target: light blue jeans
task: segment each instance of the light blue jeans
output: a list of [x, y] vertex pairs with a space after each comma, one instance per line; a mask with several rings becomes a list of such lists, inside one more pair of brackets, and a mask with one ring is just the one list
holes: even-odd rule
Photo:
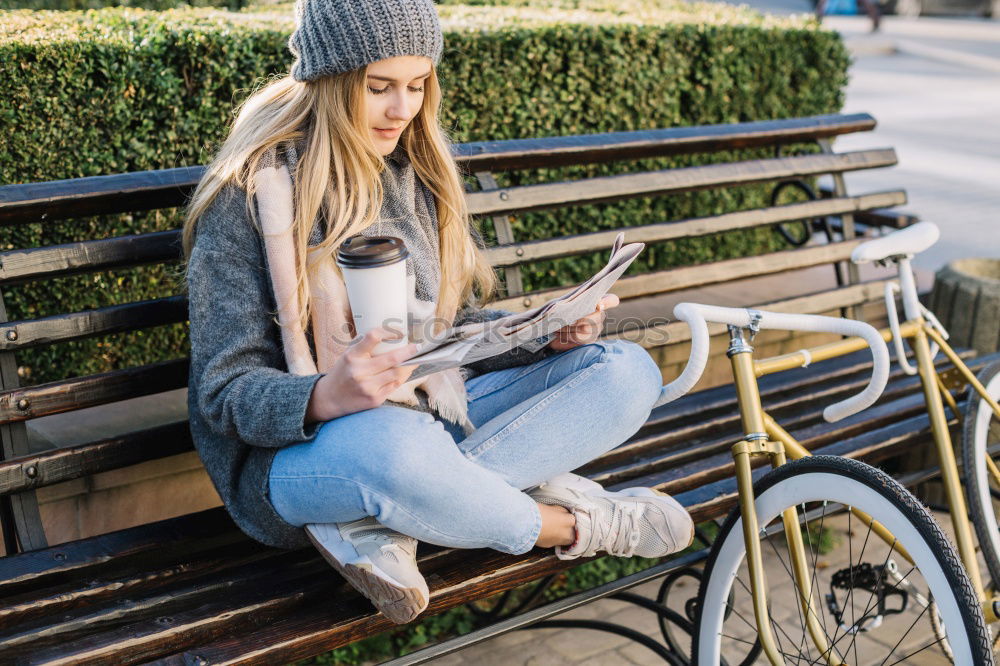
[[281, 448], [274, 458], [269, 478], [270, 499], [278, 514], [290, 524], [345, 522], [373, 515], [385, 526], [423, 541], [444, 546], [468, 548], [489, 547], [515, 555], [532, 549], [542, 524], [536, 503], [522, 490], [581, 466], [625, 441], [642, 426], [661, 390], [661, 373], [644, 348], [626, 341], [607, 341], [582, 346], [549, 357], [533, 364], [484, 374], [466, 382], [469, 399], [468, 414], [476, 429], [469, 437], [446, 429], [443, 422], [426, 413], [388, 405], [347, 415], [322, 424], [313, 440]]

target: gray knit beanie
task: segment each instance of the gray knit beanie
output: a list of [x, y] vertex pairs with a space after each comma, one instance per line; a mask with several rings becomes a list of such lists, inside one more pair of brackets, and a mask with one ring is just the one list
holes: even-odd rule
[[443, 48], [443, 38], [436, 10], [432, 0], [297, 0], [295, 7], [296, 28], [289, 40], [289, 49], [296, 58], [292, 71], [293, 79], [306, 81], [359, 68], [382, 59], [399, 56], [426, 56], [438, 64]]

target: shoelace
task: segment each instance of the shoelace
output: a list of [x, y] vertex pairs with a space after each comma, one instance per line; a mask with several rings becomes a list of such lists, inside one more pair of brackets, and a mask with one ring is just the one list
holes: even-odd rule
[[644, 507], [635, 502], [620, 501], [611, 503], [613, 508], [610, 524], [605, 525], [591, 524], [591, 537], [584, 556], [589, 557], [595, 555], [598, 550], [604, 550], [609, 554], [621, 557], [632, 557], [639, 543], [641, 534], [639, 528]]

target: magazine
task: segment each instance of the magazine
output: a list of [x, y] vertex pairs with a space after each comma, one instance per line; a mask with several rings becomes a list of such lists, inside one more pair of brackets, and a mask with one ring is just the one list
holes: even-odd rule
[[547, 336], [594, 312], [601, 299], [645, 247], [643, 243], [624, 244], [624, 234], [619, 233], [612, 246], [610, 259], [604, 268], [589, 279], [566, 293], [534, 309], [509, 315], [493, 320], [452, 328], [432, 340], [419, 344], [416, 354], [400, 365], [419, 365], [410, 378], [416, 378], [450, 368], [464, 365], [500, 354], [519, 346], [534, 352], [549, 342]]

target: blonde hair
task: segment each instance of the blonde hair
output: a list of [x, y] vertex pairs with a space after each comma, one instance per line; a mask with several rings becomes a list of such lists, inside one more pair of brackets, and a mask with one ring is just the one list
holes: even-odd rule
[[[250, 96], [241, 106], [229, 134], [195, 190], [187, 209], [182, 238], [185, 259], [189, 258], [194, 245], [197, 222], [228, 183], [246, 191], [246, 204], [257, 229], [254, 176], [270, 152], [283, 144], [305, 139], [305, 146], [298, 158], [293, 188], [294, 214], [292, 233], [295, 240], [301, 327], [306, 330], [310, 317], [308, 278], [318, 265], [308, 259], [316, 251], [329, 258], [346, 238], [359, 232], [378, 220], [383, 198], [380, 175], [386, 164], [371, 140], [366, 115], [366, 67], [302, 83], [287, 75], [272, 81]], [[436, 315], [451, 323], [456, 311], [472, 298], [476, 290], [481, 300], [487, 300], [495, 290], [497, 278], [474, 239], [461, 176], [438, 118], [442, 96], [435, 68], [426, 80], [422, 107], [399, 138], [417, 175], [434, 196], [438, 219], [441, 273]], [[307, 244], [316, 216], [323, 214], [327, 222], [327, 236], [313, 248]]]

